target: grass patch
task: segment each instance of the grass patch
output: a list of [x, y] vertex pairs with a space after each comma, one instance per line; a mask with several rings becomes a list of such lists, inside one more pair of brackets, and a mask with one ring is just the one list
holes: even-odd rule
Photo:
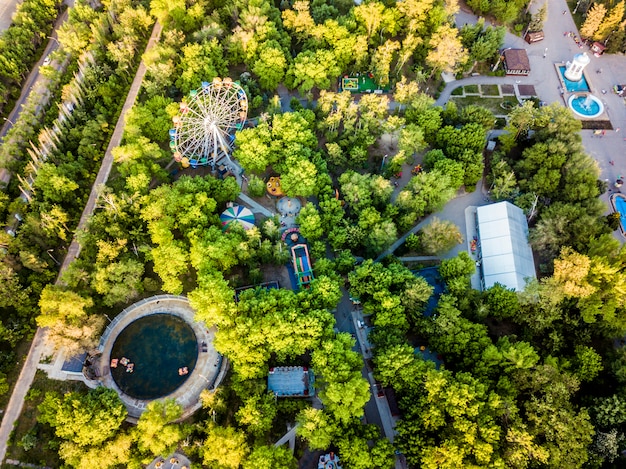
[[[87, 387], [81, 381], [61, 381], [48, 379], [45, 372], [37, 370], [33, 383], [26, 397], [21, 414], [17, 421], [8, 444], [6, 458], [16, 459], [22, 462], [43, 466], [60, 467], [61, 463], [58, 457], [55, 438], [53, 429], [46, 425], [38, 424], [37, 419], [38, 412], [37, 407], [44, 399], [46, 392], [56, 391], [62, 394], [74, 391], [86, 391]], [[24, 442], [32, 444], [32, 448], [25, 448]], [[3, 468], [15, 467], [3, 464]]]
[[498, 85], [480, 85], [481, 93], [485, 96], [498, 96], [500, 95], [500, 91]]
[[463, 87], [466, 94], [470, 93], [477, 94], [479, 93], [479, 89], [478, 85], [467, 85]]
[[452, 89], [451, 95], [456, 96], [462, 96], [463, 94], [463, 87], [458, 87], [453, 90]]
[[505, 102], [512, 102], [511, 98], [484, 97], [478, 96], [468, 96], [464, 97], [451, 97], [450, 101], [454, 101], [457, 106], [461, 108], [471, 105], [481, 106], [488, 109], [494, 113], [494, 115], [507, 115], [510, 111], [502, 108], [501, 104]]

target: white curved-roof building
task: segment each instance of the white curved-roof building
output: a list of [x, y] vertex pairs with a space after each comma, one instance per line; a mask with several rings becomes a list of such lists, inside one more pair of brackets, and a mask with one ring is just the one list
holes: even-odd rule
[[517, 291], [522, 291], [528, 280], [536, 278], [535, 266], [532, 252], [528, 239], [528, 224], [523, 211], [518, 207], [508, 202], [501, 202], [476, 208], [476, 214], [478, 237], [480, 249], [479, 253], [481, 284], [483, 289], [489, 288], [497, 283]]

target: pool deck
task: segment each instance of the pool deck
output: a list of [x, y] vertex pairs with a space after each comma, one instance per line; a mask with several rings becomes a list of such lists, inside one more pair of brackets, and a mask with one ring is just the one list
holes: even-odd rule
[[[173, 398], [184, 408], [183, 418], [191, 414], [201, 406], [199, 398], [201, 392], [205, 389], [213, 389], [217, 387], [223, 378], [228, 367], [227, 361], [213, 348], [213, 340], [217, 328], [207, 329], [204, 324], [195, 321], [194, 312], [185, 296], [157, 295], [143, 300], [130, 306], [123, 311], [109, 324], [101, 338], [98, 349], [101, 354], [94, 366], [99, 377], [92, 380], [99, 384], [117, 391], [128, 410], [129, 416], [128, 421], [134, 421], [141, 415], [151, 400], [136, 399], [122, 392], [113, 379], [110, 368], [111, 350], [117, 337], [125, 327], [137, 319], [157, 313], [166, 313], [174, 315], [186, 321], [195, 333], [198, 344], [198, 358], [195, 366], [189, 377], [180, 387], [170, 394], [158, 399]], [[206, 352], [201, 350], [203, 341], [207, 345]]]

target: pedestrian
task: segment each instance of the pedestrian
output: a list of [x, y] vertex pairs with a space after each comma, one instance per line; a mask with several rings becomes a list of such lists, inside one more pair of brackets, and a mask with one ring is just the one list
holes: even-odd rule
[[610, 160], [609, 163], [610, 165], [614, 166], [615, 162], [614, 164], [614, 160]]
[[567, 11], [568, 10], [563, 10], [563, 13], [561, 14], [565, 15]]
[[605, 136], [606, 132], [605, 128], [603, 131], [602, 129], [602, 136]]
[[616, 133], [620, 131], [620, 128], [619, 127], [615, 129], [615, 131]]

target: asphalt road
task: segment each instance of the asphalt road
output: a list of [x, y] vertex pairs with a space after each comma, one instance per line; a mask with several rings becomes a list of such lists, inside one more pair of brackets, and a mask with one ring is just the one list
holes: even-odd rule
[[[13, 109], [5, 119], [0, 130], [0, 141], [3, 140], [6, 134], [17, 120], [21, 111], [22, 106], [26, 101], [32, 89], [47, 78], [40, 75], [39, 68], [47, 56], [54, 51], [58, 49], [57, 31], [58, 27], [66, 21], [68, 14], [67, 9], [63, 14], [58, 17], [51, 37], [41, 57], [33, 67], [22, 88], [22, 92]], [[0, 18], [2, 14], [0, 10]]]
[[0, 0], [0, 32], [6, 30], [12, 23], [12, 17], [17, 8], [17, 4], [21, 2], [18, 0]]

